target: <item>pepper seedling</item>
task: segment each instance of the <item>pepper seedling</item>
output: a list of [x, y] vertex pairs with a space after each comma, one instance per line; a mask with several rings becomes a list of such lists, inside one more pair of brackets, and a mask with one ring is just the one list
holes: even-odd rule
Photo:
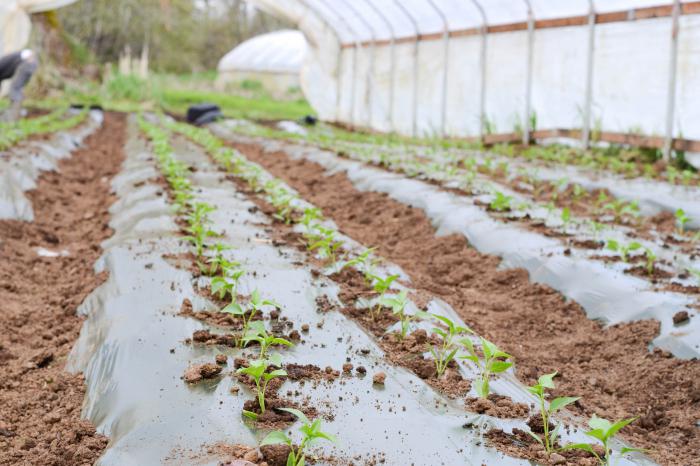
[[[256, 386], [256, 392], [261, 414], [265, 414], [265, 398], [267, 387], [270, 381], [276, 378], [287, 376], [287, 372], [282, 369], [277, 369], [267, 372], [268, 368], [273, 367], [282, 367], [281, 355], [275, 354], [268, 359], [258, 359], [251, 361], [248, 367], [242, 367], [237, 370], [236, 373], [247, 375], [252, 378]], [[254, 412], [243, 410], [243, 415], [257, 421], [258, 415]]]
[[505, 195], [501, 192], [496, 192], [494, 197], [490, 203], [489, 206], [490, 209], [498, 212], [511, 211], [511, 203], [514, 197]]
[[332, 442], [337, 442], [336, 438], [332, 435], [321, 430], [321, 423], [320, 419], [316, 419], [312, 422], [299, 410], [291, 408], [279, 408], [282, 410], [290, 413], [296, 416], [303, 424], [299, 429], [302, 434], [302, 440], [298, 447], [295, 448], [291, 438], [281, 431], [273, 431], [266, 436], [259, 446], [282, 444], [290, 446], [290, 452], [288, 456], [286, 466], [305, 466], [306, 462], [306, 450], [309, 445], [318, 440], [326, 440]]
[[280, 345], [290, 347], [294, 345], [284, 338], [276, 337], [275, 335], [268, 333], [262, 321], [254, 321], [249, 324], [249, 329], [243, 336], [243, 346], [247, 346], [252, 341], [258, 342], [260, 348], [259, 359], [264, 359], [267, 355], [267, 351], [271, 346]]
[[483, 359], [480, 358], [470, 338], [464, 338], [459, 341], [465, 348], [469, 354], [458, 358], [472, 361], [477, 367], [480, 373], [479, 377], [476, 384], [476, 390], [479, 397], [487, 399], [490, 391], [489, 383], [492, 375], [504, 372], [514, 364], [508, 361], [512, 359], [511, 355], [502, 351], [493, 343], [481, 337], [480, 337]]
[[278, 211], [272, 216], [288, 225], [292, 223], [294, 210], [292, 203], [296, 197], [283, 188], [279, 187], [270, 192], [270, 202]]
[[[222, 312], [226, 312], [239, 317], [243, 320], [243, 327], [241, 332], [241, 336], [245, 336], [249, 329], [250, 324], [256, 314], [262, 311], [264, 306], [270, 306], [276, 308], [280, 308], [280, 305], [273, 301], [272, 300], [262, 299], [258, 290], [256, 288], [252, 293], [249, 301], [245, 307], [234, 301], [232, 302], [222, 309]], [[238, 339], [238, 344], [241, 348], [244, 342], [242, 337]]]
[[213, 248], [210, 248], [213, 255], [207, 258], [205, 265], [198, 261], [199, 268], [205, 275], [214, 276], [219, 272], [232, 267], [237, 264], [233, 261], [229, 261], [223, 257], [223, 251], [231, 249], [231, 247], [221, 243], [216, 243]]
[[224, 299], [228, 295], [230, 296], [232, 302], [237, 302], [237, 290], [240, 279], [245, 272], [244, 270], [240, 268], [240, 262], [232, 261], [222, 264], [222, 274], [213, 278], [210, 286], [212, 294], [218, 295], [219, 299]]
[[639, 209], [637, 201], [633, 201], [629, 203], [625, 203], [624, 201], [620, 200], [612, 200], [612, 201], [604, 205], [603, 209], [606, 211], [612, 211], [614, 218], [614, 222], [621, 223], [623, 216], [627, 215], [637, 218], [639, 215]]
[[345, 262], [342, 267], [343, 268], [350, 266], [354, 266], [361, 270], [367, 283], [371, 283], [373, 275], [374, 269], [379, 262], [380, 262], [378, 258], [372, 256], [377, 247], [371, 247], [355, 257]]
[[571, 215], [569, 207], [564, 207], [566, 208], [562, 209], [561, 215], [561, 219], [564, 227], [565, 228], [568, 226], [571, 221]]
[[[568, 444], [562, 448], [566, 450], [575, 449], [583, 450], [594, 455], [601, 466], [610, 466], [614, 455], [610, 443], [615, 434], [638, 418], [623, 419], [613, 423], [605, 419], [594, 416], [587, 422], [591, 429], [585, 434], [598, 440], [602, 443], [604, 452], [602, 456], [598, 455], [591, 444], [584, 443]], [[632, 452], [645, 452], [646, 450], [642, 449], [623, 447], [620, 451], [620, 455]]]
[[553, 399], [547, 407], [545, 399], [547, 394], [544, 390], [556, 388], [553, 380], [557, 373], [556, 371], [552, 373], [540, 376], [536, 385], [528, 387], [528, 391], [537, 397], [539, 401], [539, 406], [543, 424], [544, 433], [542, 438], [529, 430], [528, 433], [543, 446], [549, 455], [553, 452], [559, 436], [559, 424], [550, 432], [549, 428], [551, 416], [556, 412], [568, 405], [577, 401], [580, 397], [560, 397]]
[[691, 220], [690, 218], [683, 209], [680, 208], [676, 210], [675, 215], [677, 221], [678, 229], [678, 234], [682, 236], [685, 234], [685, 227], [687, 223]]
[[323, 227], [319, 225], [316, 228], [320, 234], [320, 239], [317, 239], [314, 243], [309, 244], [308, 249], [311, 251], [318, 249], [320, 252], [321, 257], [329, 260], [334, 264], [336, 260], [336, 252], [343, 244], [343, 242], [335, 239], [336, 232], [332, 229]]
[[441, 344], [431, 346], [430, 351], [434, 359], [436, 368], [436, 374], [439, 379], [443, 375], [449, 364], [454, 358], [459, 348], [456, 340], [460, 335], [469, 334], [473, 334], [473, 331], [467, 327], [458, 326], [450, 319], [441, 315], [432, 314], [432, 316], [446, 326], [446, 330], [441, 328], [435, 327], [431, 331], [442, 338]]
[[373, 289], [379, 296], [377, 303], [374, 306], [370, 307], [370, 313], [374, 321], [378, 315], [381, 308], [380, 302], [382, 298], [389, 289], [391, 285], [400, 275], [390, 275], [385, 278], [375, 275], [370, 275], [372, 280]]
[[216, 232], [210, 229], [206, 226], [200, 223], [190, 225], [186, 230], [190, 234], [184, 237], [184, 239], [192, 243], [195, 247], [197, 257], [202, 257], [205, 245], [206, 238], [210, 237], [217, 236]]
[[646, 260], [646, 268], [648, 275], [653, 275], [654, 270], [657, 257], [655, 253], [648, 247], [644, 247], [644, 251]]
[[643, 247], [639, 242], [632, 242], [628, 244], [623, 244], [613, 239], [609, 239], [606, 246], [608, 250], [619, 253], [621, 258], [624, 263], [628, 263], [630, 253]]
[[304, 210], [303, 215], [300, 220], [300, 223], [305, 227], [307, 231], [312, 229], [313, 223], [321, 219], [322, 215], [321, 210], [315, 207], [306, 207]]
[[427, 316], [427, 313], [421, 311], [415, 314], [406, 314], [406, 308], [408, 301], [407, 292], [403, 289], [399, 294], [393, 295], [384, 295], [378, 300], [378, 304], [390, 308], [393, 314], [399, 318], [401, 324], [400, 339], [403, 340], [406, 336], [411, 322], [421, 318]]

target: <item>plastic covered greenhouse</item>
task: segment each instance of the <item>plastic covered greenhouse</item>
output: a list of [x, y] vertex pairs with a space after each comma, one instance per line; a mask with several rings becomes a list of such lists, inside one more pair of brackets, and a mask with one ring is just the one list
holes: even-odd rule
[[267, 89], [277, 92], [284, 92], [290, 88], [299, 86], [299, 77], [302, 65], [306, 56], [308, 45], [302, 32], [293, 30], [281, 30], [253, 37], [241, 43], [224, 56], [218, 64], [218, 84], [223, 85], [230, 82], [240, 82], [246, 80], [255, 80], [261, 82]]
[[[597, 130], [604, 141], [623, 142], [643, 134], [645, 144], [670, 150], [671, 138], [700, 139], [700, 71], [700, 2], [647, 0], [407, 0], [253, 0], [259, 7], [297, 23], [311, 43], [311, 52], [305, 68], [304, 91], [322, 118], [374, 129], [412, 135], [488, 136], [498, 134], [501, 139], [568, 136], [588, 141], [592, 130]], [[698, 150], [697, 142], [677, 139], [674, 148]]]

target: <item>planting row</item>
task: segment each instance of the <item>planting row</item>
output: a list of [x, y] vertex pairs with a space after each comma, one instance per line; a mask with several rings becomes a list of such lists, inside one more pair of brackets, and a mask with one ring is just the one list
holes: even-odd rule
[[[3, 179], [0, 183], [0, 219], [13, 219], [32, 221], [34, 217], [32, 206], [24, 193], [36, 187], [36, 181], [42, 171], [56, 170], [58, 161], [69, 156], [87, 137], [95, 132], [102, 124], [103, 116], [100, 111], [90, 111], [60, 110], [45, 116], [27, 120], [22, 120], [9, 128], [0, 128], [0, 138], [8, 138], [4, 141], [14, 143], [31, 135], [40, 134], [47, 134], [46, 138], [39, 140], [31, 140], [11, 148], [5, 152], [0, 152], [0, 175]], [[0, 151], [5, 151], [9, 146], [1, 147], [4, 143], [0, 141]]]
[[[320, 250], [318, 259], [325, 260], [331, 277], [343, 276], [345, 267], [358, 268], [363, 277], [353, 283], [359, 287], [358, 281], [374, 299], [366, 303], [355, 303], [367, 313], [358, 319], [383, 342], [395, 341], [402, 345], [409, 341], [414, 345], [419, 342], [417, 350], [422, 360], [428, 350], [434, 367], [429, 378], [437, 379], [432, 385], [440, 390], [440, 380], [445, 380], [446, 372], [462, 349], [460, 358], [471, 362], [468, 373], [475, 374], [475, 393], [485, 399], [489, 398], [489, 382], [494, 374], [504, 372], [512, 366], [511, 357], [483, 338], [470, 338], [471, 330], [443, 315], [434, 315], [418, 310], [409, 313], [406, 290], [392, 292], [391, 281], [399, 275], [383, 277], [373, 274], [371, 250], [355, 255], [337, 240], [339, 233], [323, 225], [317, 213], [296, 197], [295, 193], [278, 181], [269, 180], [262, 184], [259, 166], [254, 165], [232, 152], [205, 131], [174, 124], [174, 128], [185, 133], [207, 148], [211, 155], [232, 173], [242, 177], [254, 191], [261, 191], [275, 216], [283, 223], [296, 225], [297, 237], [309, 251]], [[556, 374], [552, 373], [539, 378], [538, 384], [527, 390], [539, 399], [540, 416], [546, 419], [541, 436], [535, 431], [529, 431], [544, 449], [544, 460], [558, 461], [558, 455], [552, 459], [560, 429], [549, 431], [549, 416], [568, 404], [576, 402], [579, 398], [563, 397], [552, 400], [548, 407], [544, 401], [546, 389], [554, 388], [553, 379]], [[595, 417], [590, 421], [593, 430], [588, 434], [603, 440], [603, 452], [589, 444], [575, 443], [561, 451], [577, 448], [583, 450], [603, 463], [610, 461], [613, 453], [607, 449], [608, 437], [634, 419], [630, 419], [614, 424]], [[424, 319], [436, 321], [429, 336], [421, 326]], [[416, 335], [426, 334], [422, 348]], [[345, 260], [338, 257], [344, 249]], [[632, 451], [622, 447], [621, 453]], [[393, 320], [396, 325], [385, 325]]]
[[[584, 170], [568, 165], [551, 168], [527, 161], [513, 160], [496, 154], [471, 151], [449, 150], [426, 146], [373, 144], [329, 138], [328, 134], [320, 133], [296, 126], [280, 124], [283, 130], [249, 124], [237, 124], [236, 130], [245, 134], [269, 137], [304, 140], [334, 151], [349, 152], [369, 157], [381, 164], [391, 161], [401, 160], [409, 173], [415, 174], [427, 168], [414, 167], [422, 163], [433, 173], [450, 173], [460, 168], [467, 171], [461, 181], [468, 182], [478, 174], [502, 182], [551, 208], [557, 206], [570, 209], [572, 213], [584, 214], [604, 223], [628, 223], [632, 220], [639, 224], [640, 216], [652, 217], [653, 225], [639, 225], [653, 228], [659, 223], [664, 224], [664, 233], [674, 229], [669, 215], [675, 215], [682, 226], [697, 229], [700, 224], [700, 210], [694, 201], [699, 193], [696, 187], [689, 187], [689, 177], [671, 177], [670, 183], [654, 181], [649, 178], [629, 180]], [[674, 187], [677, 180], [683, 180], [684, 187]], [[683, 172], [693, 176], [692, 170]]]
[[[300, 138], [334, 146], [349, 144], [354, 146], [369, 145], [391, 151], [410, 152], [418, 154], [435, 153], [456, 153], [465, 158], [471, 155], [487, 152], [490, 157], [502, 157], [516, 162], [525, 161], [540, 167], [567, 168], [572, 166], [579, 167], [589, 173], [596, 173], [606, 172], [620, 179], [643, 178], [649, 180], [665, 181], [673, 185], [696, 186], [700, 183], [700, 174], [686, 163], [682, 152], [677, 153], [676, 165], [657, 162], [661, 155], [660, 151], [652, 149], [629, 148], [613, 145], [605, 147], [593, 147], [586, 151], [573, 147], [559, 144], [522, 146], [507, 144], [497, 144], [486, 149], [480, 144], [454, 140], [412, 140], [392, 135], [374, 134], [366, 134], [346, 131], [333, 127], [321, 125], [317, 128], [303, 128], [291, 122], [282, 122], [277, 127], [287, 133], [286, 137]], [[252, 130], [258, 135], [269, 135], [268, 128], [257, 128]]]
[[71, 112], [66, 108], [59, 108], [50, 113], [38, 117], [22, 119], [15, 122], [0, 122], [0, 151], [4, 151], [24, 140], [33, 136], [47, 134], [72, 128], [84, 120], [87, 111], [77, 112]]
[[[594, 235], [586, 236], [571, 224], [563, 225], [555, 220], [555, 226], [578, 234], [581, 238], [574, 243], [568, 237], [563, 241], [530, 228], [524, 228], [509, 219], [511, 212], [498, 214], [507, 195], [484, 195], [473, 200], [461, 190], [457, 195], [421, 181], [392, 174], [339, 157], [333, 153], [308, 147], [269, 141], [259, 142], [268, 152], [283, 151], [293, 158], [310, 160], [323, 166], [331, 172], [343, 171], [359, 189], [384, 192], [401, 202], [421, 207], [444, 234], [455, 233], [465, 236], [474, 247], [481, 251], [503, 257], [505, 266], [526, 268], [531, 279], [551, 286], [582, 305], [590, 317], [613, 323], [653, 317], [663, 324], [656, 344], [682, 357], [695, 358], [700, 351], [697, 339], [698, 319], [688, 319], [694, 312], [691, 307], [695, 302], [698, 287], [692, 284], [693, 277], [680, 278], [676, 285], [658, 286], [647, 280], [650, 270], [655, 273], [662, 269], [655, 256], [663, 257], [664, 267], [673, 270], [676, 261], [695, 271], [695, 257], [672, 249], [659, 248], [650, 242], [629, 240], [625, 231], [610, 231], [608, 246], [618, 250], [603, 257], [572, 246], [601, 240]], [[453, 190], [457, 186], [449, 176], [432, 180]], [[629, 261], [645, 260], [639, 276], [628, 273], [635, 268]], [[546, 211], [528, 208], [520, 217], [547, 215]], [[619, 254], [620, 263], [607, 264], [613, 253]], [[215, 129], [230, 138], [233, 134], [220, 125]], [[677, 325], [683, 325], [683, 331], [679, 333]], [[471, 181], [472, 190], [477, 182]], [[495, 213], [499, 220], [492, 219]]]
[[[461, 404], [426, 389], [420, 378], [389, 363], [374, 339], [344, 315], [329, 308], [339, 306], [337, 284], [299, 264], [307, 258], [293, 247], [273, 244], [270, 221], [197, 148], [175, 137], [172, 155], [162, 166], [177, 189], [159, 183], [152, 157], [136, 135], [136, 128], [132, 121], [124, 171], [113, 183], [120, 200], [112, 207], [115, 236], [107, 242], [98, 269], [110, 271], [108, 280], [80, 308], [88, 317], [69, 367], [84, 371], [87, 387], [85, 413], [112, 441], [100, 464], [145, 464], [176, 463], [219, 464], [221, 460], [245, 457], [255, 463], [286, 464], [291, 449], [272, 445], [255, 448], [272, 430], [291, 426], [297, 416], [279, 408], [299, 409], [310, 421], [310, 429], [292, 434], [296, 461], [307, 451], [304, 436], [325, 431], [338, 437], [338, 443], [320, 443], [316, 463], [329, 463], [332, 454], [340, 464], [388, 462], [392, 464], [447, 462], [454, 464], [525, 464], [496, 453], [462, 426], [466, 421]], [[219, 310], [232, 303], [230, 292], [221, 300], [211, 293], [215, 278], [236, 260], [243, 271], [237, 283], [236, 303], [246, 311], [243, 315]], [[282, 365], [263, 373], [271, 378], [264, 389], [265, 413], [261, 412], [254, 372], [259, 360], [277, 362], [276, 352], [283, 355]], [[250, 331], [261, 330], [294, 344], [266, 346], [253, 338], [241, 349], [244, 321], [248, 322]], [[222, 234], [203, 242], [201, 260], [195, 258], [198, 226]], [[174, 217], [170, 204], [191, 197], [187, 207]], [[373, 378], [383, 372], [386, 385], [373, 387]], [[188, 227], [190, 240], [181, 236], [180, 229]], [[242, 415], [243, 411], [257, 414], [257, 421]], [[402, 445], [401, 449], [387, 451], [386, 445]], [[250, 311], [256, 306], [262, 308], [252, 316]], [[278, 433], [268, 439], [284, 440]], [[267, 358], [259, 358], [264, 346]]]

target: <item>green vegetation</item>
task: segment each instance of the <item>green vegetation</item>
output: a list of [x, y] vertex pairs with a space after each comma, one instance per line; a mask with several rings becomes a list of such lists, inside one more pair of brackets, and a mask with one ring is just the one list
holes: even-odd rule
[[[282, 369], [274, 369], [274, 367], [281, 367], [281, 357], [276, 354], [267, 359], [258, 359], [250, 361], [249, 366], [237, 369], [237, 373], [249, 376], [254, 382], [256, 387], [257, 398], [261, 413], [265, 413], [266, 408], [265, 403], [265, 397], [268, 385], [270, 381], [276, 378], [287, 376], [287, 372]], [[247, 417], [255, 420], [259, 417], [256, 413], [244, 410], [243, 414]]]
[[287, 466], [305, 466], [306, 462], [306, 449], [314, 442], [318, 440], [326, 440], [332, 442], [336, 442], [335, 436], [321, 431], [321, 423], [320, 419], [315, 419], [312, 423], [301, 411], [291, 408], [280, 408], [294, 415], [303, 423], [300, 429], [302, 436], [301, 443], [296, 448], [290, 438], [283, 431], [274, 431], [268, 434], [259, 446], [278, 444], [284, 444], [290, 446], [290, 452], [287, 461]]
[[242, 336], [238, 340], [238, 345], [243, 348], [245, 341], [245, 335], [249, 332], [249, 327], [251, 322], [257, 314], [263, 311], [264, 306], [268, 306], [279, 309], [280, 305], [271, 300], [263, 299], [260, 294], [260, 293], [257, 289], [253, 291], [249, 300], [245, 307], [238, 303], [235, 299], [221, 310], [224, 312], [229, 313], [240, 318], [244, 324], [241, 332]]
[[[160, 75], [154, 75], [148, 79], [143, 79], [133, 75], [124, 75], [114, 74], [106, 79], [102, 84], [89, 84], [80, 88], [72, 87], [67, 88], [60, 100], [47, 100], [45, 104], [50, 107], [59, 105], [66, 100], [87, 105], [99, 105], [108, 110], [133, 112], [158, 110], [183, 116], [190, 105], [206, 102], [220, 106], [224, 115], [230, 118], [263, 119], [288, 119], [295, 120], [315, 113], [304, 99], [288, 100], [278, 99], [264, 93], [258, 93], [254, 96], [233, 94], [193, 88], [189, 85], [182, 84], [182, 79], [175, 79]], [[211, 83], [198, 87], [211, 88]]]
[[401, 324], [401, 330], [399, 334], [402, 340], [406, 337], [410, 323], [414, 320], [422, 318], [427, 316], [427, 314], [421, 311], [415, 314], [410, 314], [406, 313], [406, 307], [408, 303], [407, 291], [403, 290], [399, 294], [393, 295], [387, 295], [381, 296], [377, 304], [390, 308], [393, 314], [398, 317]]
[[466, 349], [469, 355], [461, 356], [460, 358], [472, 361], [477, 367], [479, 371], [479, 377], [476, 383], [476, 390], [478, 395], [483, 398], [488, 398], [490, 391], [489, 384], [492, 374], [502, 373], [512, 366], [514, 363], [507, 361], [512, 359], [512, 356], [500, 350], [496, 345], [482, 337], [480, 339], [483, 358], [480, 358], [471, 339], [467, 337], [459, 341]]
[[613, 239], [609, 239], [606, 246], [608, 250], [618, 253], [624, 263], [628, 262], [630, 253], [637, 250], [641, 249], [642, 245], [636, 241], [625, 244], [617, 241]]
[[677, 221], [678, 229], [678, 235], [684, 235], [686, 224], [691, 220], [684, 210], [680, 208], [676, 210], [675, 215]]
[[74, 127], [83, 122], [87, 115], [88, 111], [84, 110], [72, 116], [66, 116], [67, 109], [64, 105], [46, 115], [32, 118], [21, 119], [15, 122], [0, 122], [0, 151], [6, 150], [20, 142], [32, 136], [52, 133], [58, 131], [66, 130]]
[[400, 276], [398, 275], [390, 275], [385, 278], [375, 275], [371, 275], [372, 281], [372, 286], [375, 293], [379, 295], [376, 305], [370, 307], [370, 313], [374, 321], [378, 316], [384, 301], [386, 292], [390, 289], [391, 284]]
[[311, 236], [311, 241], [308, 245], [308, 249], [311, 251], [318, 250], [322, 258], [329, 260], [331, 264], [335, 264], [336, 260], [336, 253], [343, 244], [343, 242], [336, 239], [336, 231], [330, 228], [327, 228], [316, 224], [315, 231]]
[[644, 250], [646, 262], [646, 269], [649, 276], [653, 275], [657, 258], [657, 256], [650, 248], [644, 247]]
[[242, 338], [243, 346], [247, 346], [251, 342], [257, 342], [260, 347], [259, 359], [264, 359], [267, 355], [268, 349], [272, 346], [280, 345], [289, 347], [294, 345], [287, 340], [268, 333], [262, 321], [255, 321], [250, 323], [247, 331]]
[[540, 413], [542, 420], [544, 432], [542, 438], [533, 432], [529, 432], [532, 437], [545, 448], [546, 452], [550, 454], [555, 450], [559, 436], [559, 431], [560, 425], [556, 425], [554, 429], [550, 431], [550, 424], [552, 415], [566, 406], [577, 401], [580, 398], [574, 397], [559, 397], [554, 399], [547, 405], [546, 401], [547, 391], [556, 388], [553, 380], [557, 372], [552, 373], [543, 375], [539, 377], [537, 384], [528, 388], [529, 392], [538, 397]]
[[449, 364], [455, 357], [459, 349], [458, 343], [464, 344], [463, 341], [458, 341], [457, 338], [466, 334], [473, 334], [473, 331], [469, 328], [456, 325], [453, 321], [446, 317], [434, 314], [431, 315], [445, 326], [445, 329], [436, 327], [432, 329], [432, 332], [438, 335], [441, 339], [441, 343], [431, 346], [430, 351], [434, 359], [436, 370], [436, 375], [439, 379], [443, 375]]
[[509, 211], [511, 210], [511, 205], [513, 198], [512, 196], [508, 196], [500, 192], [496, 192], [492, 200], [489, 205], [490, 209], [498, 212]]
[[[591, 444], [585, 443], [570, 444], [565, 446], [564, 449], [578, 449], [583, 450], [595, 456], [601, 466], [611, 466], [614, 454], [610, 445], [611, 440], [618, 432], [631, 423], [634, 422], [637, 418], [624, 419], [613, 423], [607, 420], [594, 415], [588, 422], [590, 430], [585, 433], [587, 435], [601, 441], [604, 452], [602, 456], [597, 453]], [[643, 452], [646, 450], [633, 448], [623, 447], [620, 451], [620, 455], [631, 452]]]

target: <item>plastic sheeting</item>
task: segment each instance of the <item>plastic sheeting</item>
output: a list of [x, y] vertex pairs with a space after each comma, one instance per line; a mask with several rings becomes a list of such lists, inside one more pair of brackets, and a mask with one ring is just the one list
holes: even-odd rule
[[27, 45], [31, 30], [31, 22], [28, 14], [50, 11], [75, 2], [77, 0], [0, 0], [0, 55], [10, 53], [21, 49]]
[[306, 40], [301, 32], [293, 30], [281, 30], [257, 36], [241, 43], [224, 56], [218, 63], [218, 72], [231, 71], [257, 71], [275, 73], [299, 73], [307, 50]]
[[246, 80], [254, 80], [262, 83], [263, 87], [274, 94], [282, 94], [292, 88], [298, 88], [300, 84], [300, 72], [307, 53], [308, 47], [305, 37], [300, 31], [290, 30], [283, 30], [257, 36], [240, 44], [224, 56], [218, 64], [218, 73], [217, 86], [222, 87], [231, 82], [242, 82]]
[[[461, 0], [252, 0], [260, 8], [296, 23], [310, 41], [310, 53], [302, 72], [302, 87], [321, 118], [405, 134], [475, 136], [488, 130], [499, 133], [527, 130], [532, 117], [538, 129], [582, 128], [588, 108], [590, 129], [661, 136], [667, 134], [667, 115], [672, 114], [672, 136], [700, 140], [699, 110], [700, 90], [700, 19], [696, 2], [678, 2], [679, 24], [676, 86], [671, 86], [672, 62], [673, 1], [664, 0]], [[669, 106], [670, 89], [675, 89], [675, 109]]]

